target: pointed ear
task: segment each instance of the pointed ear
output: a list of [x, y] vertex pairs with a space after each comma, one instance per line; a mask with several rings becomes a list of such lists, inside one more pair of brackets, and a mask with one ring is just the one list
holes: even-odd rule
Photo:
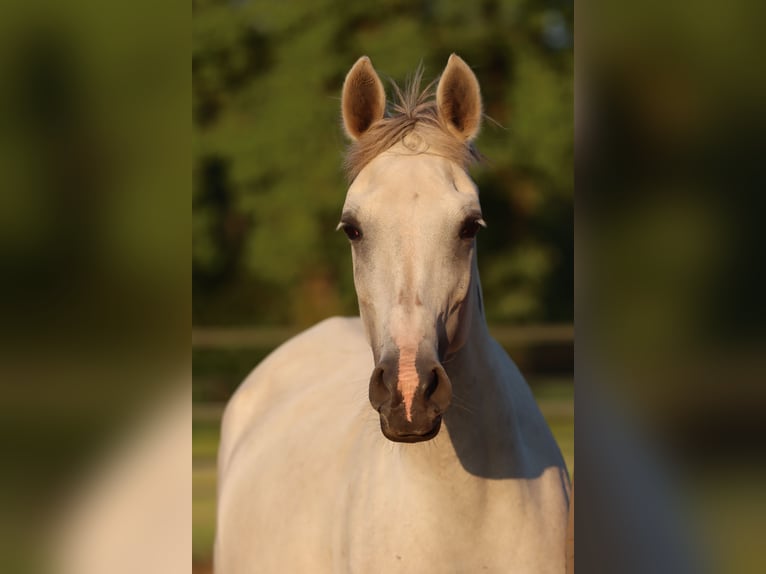
[[480, 128], [482, 113], [481, 95], [478, 80], [470, 68], [460, 57], [453, 53], [450, 57], [446, 67], [441, 76], [437, 89], [437, 105], [441, 119], [458, 138], [465, 141], [471, 141], [477, 136]]
[[342, 97], [342, 114], [345, 131], [350, 138], [355, 140], [368, 130], [370, 126], [384, 116], [386, 102], [385, 91], [382, 83], [374, 69], [370, 60], [367, 56], [361, 56], [348, 73], [344, 81]]

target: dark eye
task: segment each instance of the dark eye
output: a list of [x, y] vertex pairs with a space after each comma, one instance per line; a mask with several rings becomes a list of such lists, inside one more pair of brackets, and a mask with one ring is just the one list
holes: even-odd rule
[[342, 228], [344, 232], [349, 239], [349, 240], [354, 241], [360, 239], [362, 235], [359, 229], [353, 225], [349, 224], [343, 224]]
[[470, 218], [465, 220], [461, 228], [459, 235], [460, 239], [471, 239], [475, 237], [478, 232], [480, 228], [485, 226], [483, 219]]

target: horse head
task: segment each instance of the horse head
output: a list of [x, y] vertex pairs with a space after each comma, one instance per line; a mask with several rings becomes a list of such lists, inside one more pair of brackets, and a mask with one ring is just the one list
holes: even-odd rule
[[420, 71], [404, 92], [394, 85], [397, 97], [388, 114], [384, 87], [367, 56], [359, 59], [346, 76], [343, 88], [342, 109], [344, 128], [352, 142], [345, 162], [351, 180], [339, 225], [351, 242], [355, 286], [361, 315], [376, 363], [369, 382], [369, 400], [380, 416], [381, 431], [389, 440], [401, 442], [427, 441], [438, 434], [443, 416], [452, 401], [452, 387], [443, 363], [465, 343], [472, 314], [478, 306], [468, 304], [472, 292], [478, 292], [474, 237], [484, 224], [477, 189], [466, 170], [477, 154], [471, 144], [478, 133], [482, 113], [479, 83], [464, 60], [453, 54], [436, 85], [434, 98], [431, 86], [420, 92]]

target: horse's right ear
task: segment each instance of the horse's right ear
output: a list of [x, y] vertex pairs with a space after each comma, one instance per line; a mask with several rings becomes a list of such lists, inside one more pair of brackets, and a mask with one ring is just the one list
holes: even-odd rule
[[344, 81], [342, 97], [342, 112], [344, 127], [347, 134], [351, 139], [355, 140], [368, 130], [372, 124], [383, 118], [385, 112], [386, 100], [384, 87], [367, 56], [361, 56], [348, 73]]

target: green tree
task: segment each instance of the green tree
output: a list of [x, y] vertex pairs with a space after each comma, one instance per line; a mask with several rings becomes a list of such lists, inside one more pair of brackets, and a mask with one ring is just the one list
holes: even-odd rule
[[496, 321], [565, 320], [572, 317], [572, 203], [573, 185], [571, 3], [552, 8], [544, 2], [411, 2], [388, 0], [369, 5], [333, 0], [313, 2], [194, 2], [193, 70], [195, 147], [193, 205], [194, 320], [198, 323], [309, 323], [332, 313], [356, 313], [347, 243], [333, 231], [347, 187], [340, 168], [345, 144], [339, 122], [339, 94], [345, 72], [360, 54], [369, 54], [379, 71], [401, 82], [422, 60], [428, 77], [439, 73], [453, 50], [472, 65], [482, 85], [489, 120], [477, 144], [490, 162], [474, 169], [490, 227], [480, 240], [480, 262], [489, 318]]

